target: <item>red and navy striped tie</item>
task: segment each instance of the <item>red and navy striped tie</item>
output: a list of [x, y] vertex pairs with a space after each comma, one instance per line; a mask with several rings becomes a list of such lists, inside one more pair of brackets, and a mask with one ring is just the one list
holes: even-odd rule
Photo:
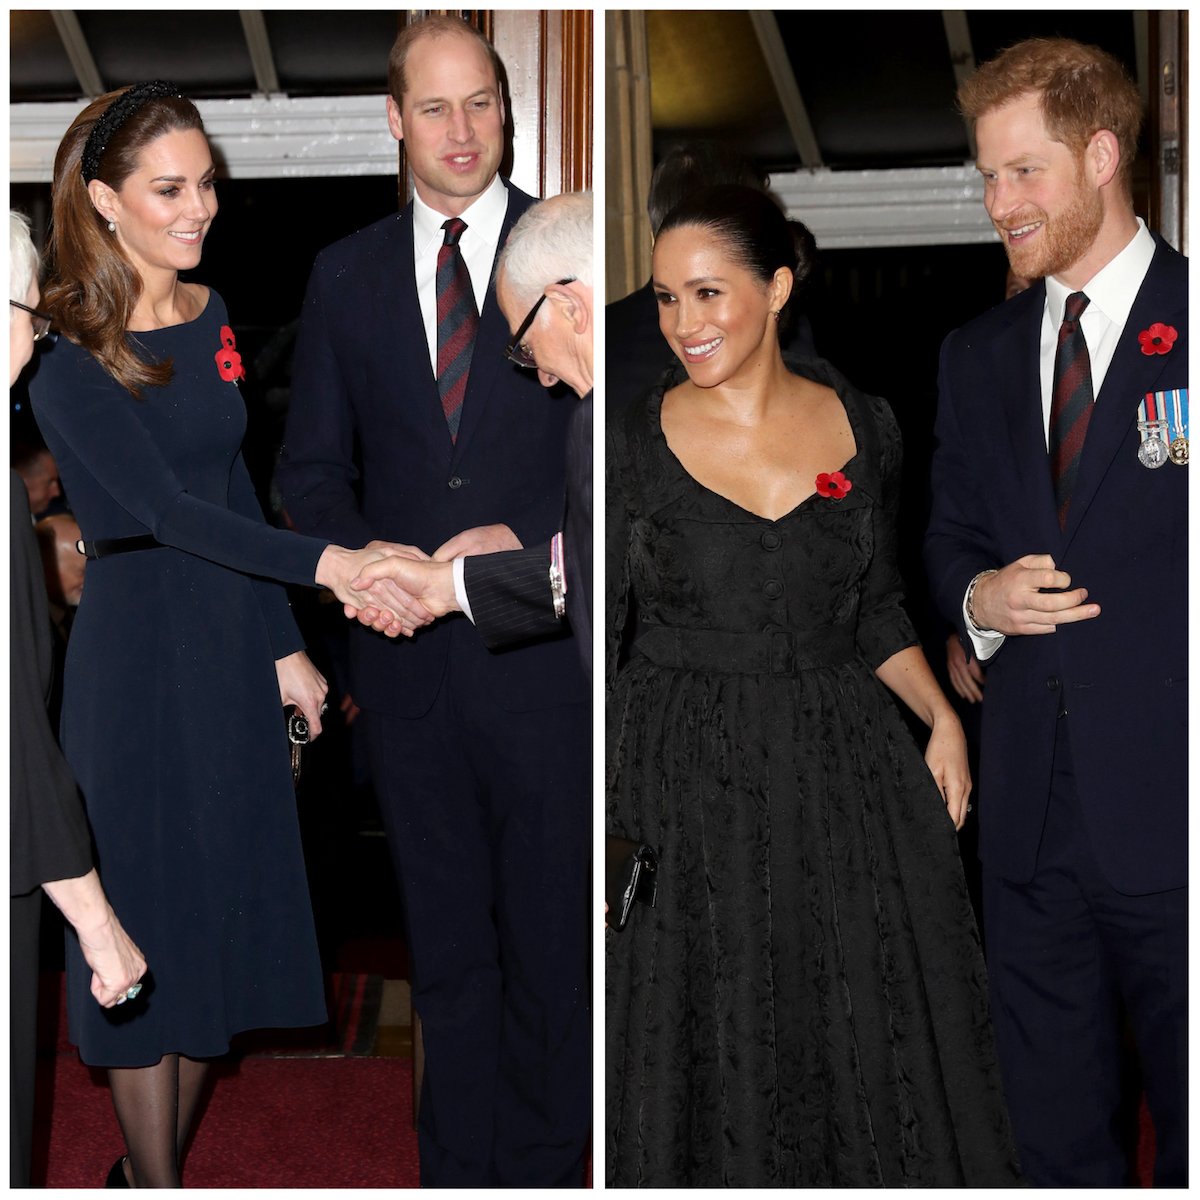
[[1054, 370], [1049, 432], [1049, 455], [1060, 526], [1064, 528], [1093, 404], [1093, 396], [1090, 359], [1080, 320], [1090, 300], [1082, 291], [1068, 296], [1058, 338]]
[[470, 275], [461, 252], [459, 241], [467, 226], [460, 218], [452, 218], [444, 223], [445, 240], [438, 253], [436, 280], [437, 318], [437, 379], [439, 393], [452, 440], [456, 440], [479, 319]]

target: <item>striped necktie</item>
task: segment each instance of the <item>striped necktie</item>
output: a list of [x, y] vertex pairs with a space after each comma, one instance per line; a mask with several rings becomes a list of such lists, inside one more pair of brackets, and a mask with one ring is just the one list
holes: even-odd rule
[[1068, 296], [1059, 332], [1054, 368], [1049, 433], [1049, 455], [1060, 527], [1064, 528], [1090, 417], [1094, 406], [1090, 359], [1080, 320], [1090, 300], [1082, 291]]
[[443, 224], [445, 240], [438, 253], [436, 280], [437, 322], [437, 380], [439, 393], [452, 440], [457, 438], [475, 338], [479, 321], [471, 279], [458, 242], [467, 226], [460, 218], [452, 218]]

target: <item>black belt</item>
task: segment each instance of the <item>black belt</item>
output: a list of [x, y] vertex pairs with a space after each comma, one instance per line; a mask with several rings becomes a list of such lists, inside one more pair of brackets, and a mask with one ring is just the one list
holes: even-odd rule
[[856, 658], [854, 631], [851, 627], [841, 626], [809, 631], [741, 632], [680, 629], [652, 625], [634, 643], [632, 650], [659, 666], [731, 674], [764, 674], [793, 676], [812, 668], [838, 666]]
[[89, 559], [97, 559], [127, 552], [162, 548], [162, 544], [151, 534], [146, 534], [112, 539], [101, 539], [89, 542], [81, 539], [76, 543], [76, 550]]

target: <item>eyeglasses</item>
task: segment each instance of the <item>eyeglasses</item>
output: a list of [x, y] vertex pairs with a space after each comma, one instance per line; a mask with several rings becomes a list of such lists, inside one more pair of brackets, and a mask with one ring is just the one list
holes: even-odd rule
[[31, 315], [33, 330], [33, 339], [35, 343], [41, 341], [48, 333], [52, 319], [51, 317], [20, 302], [11, 299], [9, 304]]
[[[522, 340], [530, 327], [546, 297], [544, 292], [536, 301], [513, 337], [505, 348], [505, 358], [523, 368], [537, 369], [537, 364], [529, 348]], [[563, 286], [575, 281], [575, 276], [556, 281], [556, 286]]]

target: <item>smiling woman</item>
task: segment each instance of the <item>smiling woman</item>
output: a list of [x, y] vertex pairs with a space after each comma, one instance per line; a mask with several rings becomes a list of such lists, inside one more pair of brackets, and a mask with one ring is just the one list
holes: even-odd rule
[[79, 941], [67, 940], [69, 1032], [86, 1064], [106, 1067], [128, 1154], [110, 1172], [110, 1186], [179, 1187], [180, 1159], [198, 1108], [208, 1058], [226, 1052], [232, 1035], [252, 1028], [320, 1025], [326, 1014], [281, 707], [295, 703], [319, 734], [326, 682], [307, 659], [281, 583], [331, 585], [344, 602], [353, 598], [343, 585], [380, 554], [354, 552], [266, 525], [240, 451], [247, 419], [237, 382], [244, 372], [221, 297], [178, 273], [197, 266], [216, 207], [211, 152], [196, 108], [171, 85], [155, 81], [101, 97], [73, 121], [56, 156], [47, 307], [64, 336], [41, 361], [31, 391], [34, 413], [57, 462], [92, 565], [71, 635], [64, 682], [61, 745], [82, 790], [104, 886], [150, 963], [143, 991], [130, 995], [116, 1018], [86, 1000], [90, 977]]

